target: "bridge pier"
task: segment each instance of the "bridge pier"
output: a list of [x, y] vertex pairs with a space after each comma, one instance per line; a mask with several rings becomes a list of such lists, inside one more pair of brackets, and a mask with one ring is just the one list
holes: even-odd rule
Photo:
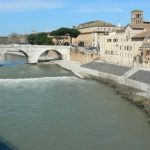
[[28, 64], [37, 64], [38, 60], [38, 58], [32, 57], [29, 56], [28, 59]]
[[5, 53], [0, 53], [0, 61], [5, 59]]

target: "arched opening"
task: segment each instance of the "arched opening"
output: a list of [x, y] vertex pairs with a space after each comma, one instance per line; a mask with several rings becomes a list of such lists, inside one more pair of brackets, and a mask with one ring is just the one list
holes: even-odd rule
[[64, 44], [65, 46], [69, 46], [70, 45], [69, 42], [65, 42]]
[[85, 43], [82, 41], [81, 40], [78, 44], [78, 46], [83, 47], [85, 46]]
[[62, 60], [62, 54], [55, 50], [47, 50], [41, 54], [38, 59], [38, 62], [46, 62], [54, 60]]
[[4, 64], [9, 65], [23, 64], [27, 63], [28, 59], [28, 55], [23, 51], [21, 50], [17, 50], [19, 51], [10, 52], [6, 52], [4, 56], [4, 62], [3, 60]]
[[27, 54], [22, 50], [17, 51], [21, 53], [25, 56], [26, 56], [26, 58], [30, 57], [27, 55], [29, 54]]

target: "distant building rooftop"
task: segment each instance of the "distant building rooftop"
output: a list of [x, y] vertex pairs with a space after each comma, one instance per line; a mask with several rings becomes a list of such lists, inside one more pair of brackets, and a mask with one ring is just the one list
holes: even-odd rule
[[8, 44], [9, 42], [8, 37], [0, 37], [0, 44]]
[[75, 27], [79, 29], [83, 28], [96, 27], [114, 27], [116, 26], [110, 23], [99, 20], [96, 21], [93, 21], [85, 23], [79, 24], [79, 26]]
[[144, 31], [132, 37], [132, 39], [137, 38], [143, 38], [144, 39], [146, 37], [150, 37], [150, 30], [148, 31]]
[[110, 33], [113, 32], [120, 33], [125, 32], [125, 26], [121, 26], [123, 27], [117, 27], [111, 30]]
[[150, 24], [146, 24], [142, 23], [143, 24], [129, 24], [129, 26], [133, 29], [140, 29], [143, 30], [141, 29], [150, 30]]
[[134, 10], [130, 11], [132, 12], [144, 12], [142, 10], [136, 9]]

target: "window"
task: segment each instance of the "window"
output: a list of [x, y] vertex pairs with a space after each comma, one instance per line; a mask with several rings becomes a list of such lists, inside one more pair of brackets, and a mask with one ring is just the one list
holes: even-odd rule
[[117, 42], [119, 40], [117, 39], [113, 39], [113, 42]]
[[127, 50], [129, 50], [129, 46], [127, 46]]
[[138, 14], [136, 14], [136, 18], [139, 18], [140, 15]]
[[107, 42], [111, 42], [111, 39], [107, 39]]

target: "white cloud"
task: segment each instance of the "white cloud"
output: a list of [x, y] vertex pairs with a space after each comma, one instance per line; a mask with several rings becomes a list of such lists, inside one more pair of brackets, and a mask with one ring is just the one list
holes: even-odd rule
[[64, 7], [64, 3], [57, 0], [48, 0], [50, 1], [44, 0], [12, 0], [14, 1], [10, 0], [12, 1], [5, 1], [1, 2], [0, 0], [0, 12], [11, 12], [26, 11], [38, 10], [47, 9], [56, 9]]

